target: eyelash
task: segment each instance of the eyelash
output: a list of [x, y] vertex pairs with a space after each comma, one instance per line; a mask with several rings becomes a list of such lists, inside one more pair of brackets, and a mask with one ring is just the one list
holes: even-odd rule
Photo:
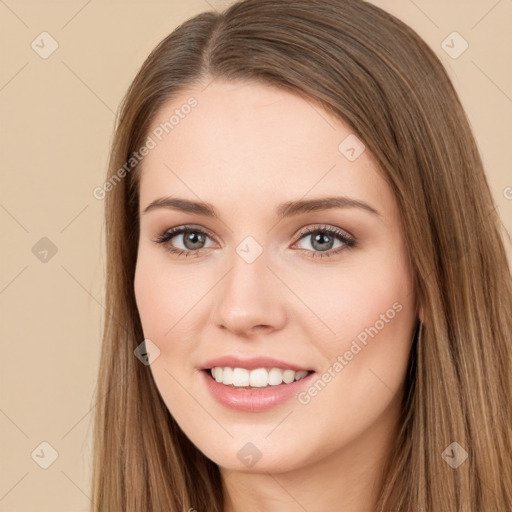
[[[300, 233], [297, 242], [308, 235], [315, 233], [327, 233], [342, 242], [344, 246], [326, 251], [313, 251], [305, 249], [298, 249], [313, 254], [308, 256], [312, 258], [324, 258], [339, 254], [342, 250], [349, 250], [356, 246], [356, 240], [338, 229], [326, 226], [318, 226], [316, 227], [309, 227]], [[169, 243], [171, 239], [186, 232], [198, 233], [207, 237], [212, 238], [205, 230], [188, 225], [173, 228], [162, 233], [153, 241], [158, 244], [163, 244], [168, 252], [181, 257], [183, 254], [187, 257], [198, 257], [205, 248], [196, 250], [188, 250], [178, 249], [174, 247]]]

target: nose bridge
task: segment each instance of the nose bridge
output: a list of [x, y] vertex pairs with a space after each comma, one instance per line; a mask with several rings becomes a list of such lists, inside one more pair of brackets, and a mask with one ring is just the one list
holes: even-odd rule
[[270, 329], [281, 329], [285, 318], [283, 303], [279, 300], [280, 294], [277, 288], [279, 284], [277, 279], [267, 267], [269, 263], [266, 253], [261, 246], [257, 247], [253, 240], [245, 240], [234, 251], [231, 261], [231, 269], [226, 276], [218, 290], [218, 294], [216, 298], [215, 319], [217, 324], [235, 332], [242, 332], [249, 331], [254, 327], [265, 326]]

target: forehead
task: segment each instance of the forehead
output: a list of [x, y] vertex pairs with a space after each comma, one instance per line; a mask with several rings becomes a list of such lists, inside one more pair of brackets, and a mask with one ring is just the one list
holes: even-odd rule
[[354, 160], [348, 159], [344, 150], [359, 143], [349, 126], [326, 111], [313, 101], [272, 86], [254, 82], [237, 82], [215, 81], [206, 86], [202, 85], [187, 89], [168, 101], [155, 116], [148, 135], [154, 140], [155, 146], [144, 158], [141, 165], [140, 202], [142, 207], [154, 198], [155, 194], [176, 193], [210, 201], [215, 204], [224, 197], [226, 201], [243, 200], [258, 196], [266, 203], [299, 198], [305, 195], [345, 194], [367, 199], [384, 194], [386, 185], [368, 151], [364, 151]]

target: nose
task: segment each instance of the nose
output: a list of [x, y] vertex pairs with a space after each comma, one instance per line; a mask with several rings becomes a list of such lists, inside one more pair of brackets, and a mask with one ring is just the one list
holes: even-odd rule
[[220, 329], [226, 330], [238, 336], [247, 337], [271, 332], [282, 329], [286, 321], [286, 309], [283, 301], [286, 289], [267, 266], [267, 259], [264, 253], [251, 263], [246, 262], [238, 254], [234, 254], [232, 267], [216, 289], [215, 305], [213, 320]]

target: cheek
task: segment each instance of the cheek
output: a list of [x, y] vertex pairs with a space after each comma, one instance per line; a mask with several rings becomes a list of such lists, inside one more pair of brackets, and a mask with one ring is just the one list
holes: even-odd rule
[[149, 251], [143, 249], [139, 251], [134, 280], [134, 290], [136, 302], [144, 333], [147, 338], [164, 339], [172, 334], [169, 330], [173, 327], [186, 312], [186, 305], [193, 300], [194, 292], [190, 287], [191, 283], [184, 283], [182, 278], [183, 274], [178, 271], [170, 272], [170, 267], [160, 263], [159, 259], [152, 256]]
[[[295, 289], [299, 298], [303, 298], [305, 303], [322, 325], [319, 332], [317, 322], [312, 322], [317, 329], [311, 333], [313, 339], [320, 340], [319, 336], [324, 337], [324, 341], [327, 346], [342, 344], [375, 325], [380, 330], [390, 332], [403, 322], [408, 323], [410, 310], [413, 305], [414, 296], [407, 268], [403, 259], [397, 258], [394, 252], [382, 251], [370, 257], [360, 258], [356, 264], [341, 265], [337, 268], [331, 267], [310, 277], [298, 274], [288, 279], [299, 284]], [[360, 336], [364, 340], [364, 333]]]
[[185, 270], [177, 266], [173, 267], [164, 261], [160, 262], [159, 257], [154, 255], [148, 250], [142, 249], [139, 253], [134, 280], [134, 290], [136, 302], [145, 338], [150, 339], [160, 349], [160, 357], [150, 365], [157, 382], [164, 381], [167, 386], [173, 386], [173, 380], [170, 375], [181, 378], [189, 375], [193, 368], [193, 355], [197, 349], [199, 337], [196, 331], [204, 322], [204, 315], [199, 303], [211, 286], [207, 280], [199, 279], [197, 271]]
[[337, 379], [348, 400], [352, 398], [357, 410], [357, 393], [372, 388], [389, 394], [388, 386], [393, 392], [398, 392], [406, 370], [416, 321], [414, 297], [409, 271], [404, 258], [397, 258], [395, 250], [388, 249], [351, 267], [317, 277], [313, 282], [305, 279], [301, 294], [308, 299], [308, 306], [322, 321], [321, 330], [312, 329], [310, 325], [303, 324], [304, 329], [309, 331], [309, 338], [315, 340], [324, 361], [324, 370], [344, 377]]
[[182, 363], [187, 360], [188, 351], [192, 348], [189, 343], [179, 341], [186, 339], [183, 332], [186, 321], [179, 321], [185, 316], [188, 301], [180, 287], [180, 293], [175, 293], [179, 278], [176, 272], [170, 274], [169, 268], [161, 265], [142, 249], [138, 257], [134, 280], [134, 292], [145, 339], [151, 340], [158, 348], [160, 352], [158, 357], [151, 363], [150, 369], [157, 387], [170, 412], [174, 415], [177, 411], [186, 410], [183, 405], [187, 403], [187, 398], [178, 382], [182, 382], [190, 368]]
[[146, 264], [144, 260], [138, 259], [134, 281], [134, 290], [137, 307], [142, 325], [145, 337], [151, 339], [158, 336], [162, 331], [164, 327], [162, 324], [166, 297], [162, 292], [162, 287], [157, 278], [158, 273], [156, 267]]

